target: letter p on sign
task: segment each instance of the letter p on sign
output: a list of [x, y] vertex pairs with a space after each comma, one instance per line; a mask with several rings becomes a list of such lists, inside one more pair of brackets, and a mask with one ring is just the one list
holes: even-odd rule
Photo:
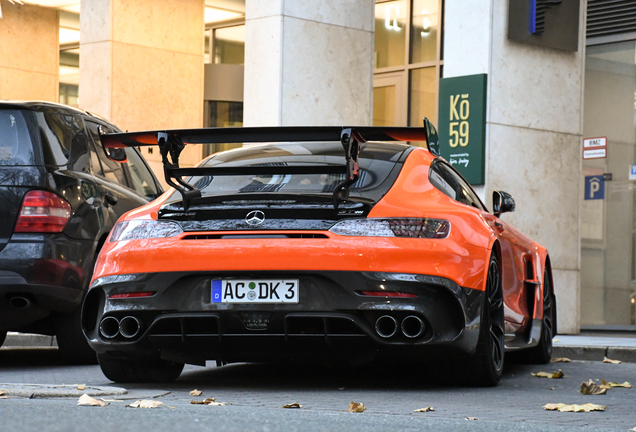
[[597, 176], [585, 176], [585, 200], [591, 200], [604, 199], [604, 180], [602, 175]]

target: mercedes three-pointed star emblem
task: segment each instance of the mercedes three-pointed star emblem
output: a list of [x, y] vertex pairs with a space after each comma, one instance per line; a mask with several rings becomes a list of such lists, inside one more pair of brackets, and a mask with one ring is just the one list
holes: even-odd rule
[[250, 225], [254, 226], [262, 224], [265, 220], [265, 213], [259, 210], [253, 210], [248, 213], [245, 218], [245, 222]]

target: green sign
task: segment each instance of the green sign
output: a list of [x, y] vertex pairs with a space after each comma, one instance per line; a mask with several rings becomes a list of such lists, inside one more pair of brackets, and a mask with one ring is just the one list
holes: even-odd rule
[[463, 175], [471, 185], [484, 185], [485, 166], [485, 134], [487, 74], [482, 74], [441, 79], [440, 84], [439, 109], [439, 125], [438, 129], [441, 156]]

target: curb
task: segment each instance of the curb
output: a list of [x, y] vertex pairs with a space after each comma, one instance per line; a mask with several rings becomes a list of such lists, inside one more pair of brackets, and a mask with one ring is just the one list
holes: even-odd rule
[[595, 361], [603, 361], [605, 357], [614, 360], [620, 360], [621, 362], [636, 363], [636, 349], [634, 348], [617, 347], [611, 346], [606, 347], [592, 346], [553, 346], [553, 358], [562, 357], [566, 357], [572, 360]]
[[35, 334], [11, 332], [8, 332], [5, 340], [0, 349], [4, 350], [9, 349], [57, 349], [58, 345], [55, 336], [50, 336]]

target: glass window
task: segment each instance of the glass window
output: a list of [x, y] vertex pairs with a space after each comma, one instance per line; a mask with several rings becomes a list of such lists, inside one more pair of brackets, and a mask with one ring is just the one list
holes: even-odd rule
[[452, 168], [448, 165], [440, 161], [432, 163], [429, 173], [429, 181], [439, 190], [451, 198], [463, 204], [477, 208], [483, 211], [487, 211], [485, 207], [465, 180]]
[[236, 26], [219, 28], [213, 30], [213, 64], [244, 64], [245, 42], [245, 24]]
[[[581, 324], [584, 329], [609, 326], [636, 331], [636, 227], [636, 181], [632, 175], [636, 162], [636, 40], [586, 47], [584, 95], [585, 105], [583, 127], [583, 138], [607, 137], [606, 157], [597, 159], [583, 159], [582, 164], [581, 186], [584, 194], [580, 209], [581, 255]], [[611, 180], [604, 179], [604, 174], [611, 174]], [[598, 188], [591, 187], [595, 182]]]
[[[206, 101], [205, 127], [243, 127], [243, 102]], [[243, 145], [239, 143], [215, 143], [213, 144], [206, 144], [203, 149], [203, 156], [205, 157], [214, 153], [240, 147]]]
[[407, 0], [388, 1], [375, 4], [375, 68], [404, 65], [405, 57], [407, 14]]
[[37, 112], [36, 116], [39, 126], [44, 158], [46, 164], [62, 166], [67, 164], [69, 160], [71, 150], [72, 142], [75, 136], [81, 129], [77, 118], [71, 115], [62, 115], [50, 112]]
[[374, 87], [373, 96], [373, 126], [396, 126], [395, 122], [396, 112], [396, 86], [384, 86], [382, 87]]
[[439, 23], [438, 4], [438, 0], [413, 0], [412, 10], [411, 33], [411, 63], [428, 62], [436, 61], [437, 56], [437, 36]]
[[436, 67], [427, 67], [429, 68], [415, 69], [410, 72], [410, 87], [409, 126], [422, 126], [423, 117], [427, 117], [435, 124], [437, 124], [436, 112], [438, 81], [436, 78]]
[[32, 136], [29, 130], [27, 119], [30, 114], [21, 110], [3, 109], [0, 112], [0, 165], [35, 165], [36, 161], [33, 147]]
[[154, 199], [159, 194], [153, 178], [146, 165], [137, 151], [133, 148], [126, 148], [127, 160], [126, 164], [130, 173], [131, 183], [130, 187], [140, 194], [150, 200]]
[[69, 165], [71, 170], [89, 173], [91, 172], [91, 159], [87, 143], [88, 138], [85, 132], [82, 119], [79, 117], [75, 117], [75, 122], [72, 131], [71, 147]]
[[110, 160], [106, 155], [103, 148], [99, 134], [99, 125], [91, 122], [87, 122], [87, 127], [93, 141], [96, 151], [101, 162], [102, 170], [102, 176], [116, 183], [119, 183], [125, 186], [127, 183], [126, 179], [121, 163]]

